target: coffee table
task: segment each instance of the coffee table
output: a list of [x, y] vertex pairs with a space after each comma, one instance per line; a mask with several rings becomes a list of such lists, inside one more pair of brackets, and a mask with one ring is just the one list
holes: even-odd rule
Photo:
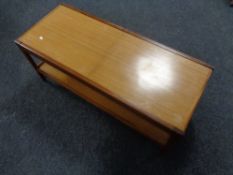
[[[175, 135], [184, 135], [189, 124], [193, 113], [212, 73], [213, 69], [210, 65], [144, 37], [111, 23], [107, 22], [68, 5], [62, 4], [53, 10], [18, 38], [14, 41], [35, 69], [42, 79], [51, 79], [93, 104], [115, 117], [127, 125], [135, 129], [146, 136], [159, 143], [165, 146]], [[40, 63], [35, 62], [31, 55], [33, 55], [40, 59]]]

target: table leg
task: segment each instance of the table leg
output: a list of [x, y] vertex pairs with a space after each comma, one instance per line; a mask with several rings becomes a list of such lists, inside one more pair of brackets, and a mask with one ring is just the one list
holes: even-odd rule
[[37, 65], [31, 56], [29, 52], [26, 51], [28, 50], [26, 50], [20, 46], [21, 45], [16, 44], [24, 55], [28, 60], [33, 67], [37, 73], [41, 78], [41, 79], [45, 81], [46, 79], [44, 75], [43, 75], [38, 71], [39, 65]]

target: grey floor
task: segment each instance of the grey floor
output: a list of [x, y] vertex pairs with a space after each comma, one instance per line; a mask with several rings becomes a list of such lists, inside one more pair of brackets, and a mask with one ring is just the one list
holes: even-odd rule
[[42, 82], [13, 43], [13, 40], [58, 4], [60, 0], [0, 0], [0, 7], [0, 174], [12, 175], [28, 174], [32, 175], [53, 174], [79, 174], [96, 175], [127, 174], [188, 175], [194, 174], [233, 175], [233, 9], [228, 6], [229, 0], [176, 0], [75, 0], [66, 2], [97, 16], [117, 24], [198, 58], [214, 66], [216, 71], [210, 80], [207, 89], [196, 110], [185, 138], [179, 141], [168, 152], [161, 152], [157, 145], [86, 102], [73, 94], [54, 84]]

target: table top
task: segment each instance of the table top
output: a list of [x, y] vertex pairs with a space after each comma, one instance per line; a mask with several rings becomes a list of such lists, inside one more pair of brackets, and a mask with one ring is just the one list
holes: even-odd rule
[[131, 108], [143, 114], [151, 120], [155, 121], [168, 128], [176, 132], [183, 134], [187, 127], [193, 112], [203, 92], [207, 82], [212, 72], [211, 66], [181, 53], [168, 48], [151, 40], [147, 39], [120, 27], [96, 18], [81, 11], [70, 7], [66, 5], [59, 5], [20, 37], [15, 41], [44, 57], [48, 61], [63, 68], [64, 70], [96, 87], [110, 96], [122, 102]]

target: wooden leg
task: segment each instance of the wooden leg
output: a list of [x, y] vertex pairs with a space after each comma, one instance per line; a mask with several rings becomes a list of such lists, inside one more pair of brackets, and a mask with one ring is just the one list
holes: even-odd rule
[[41, 64], [38, 65], [36, 64], [30, 54], [31, 53], [26, 52], [28, 51], [26, 50], [20, 46], [21, 45], [16, 44], [24, 55], [28, 60], [33, 67], [37, 73], [41, 78], [41, 79], [45, 81], [46, 80], [45, 76], [41, 74], [38, 70], [38, 69], [40, 65]]

